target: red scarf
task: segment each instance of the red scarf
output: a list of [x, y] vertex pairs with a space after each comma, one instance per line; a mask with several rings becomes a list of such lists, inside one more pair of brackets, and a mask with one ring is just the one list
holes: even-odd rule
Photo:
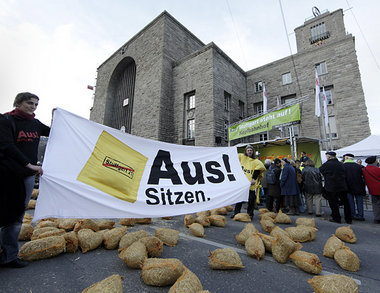
[[33, 114], [29, 114], [20, 110], [19, 108], [15, 108], [15, 109], [9, 112], [5, 113], [6, 114], [14, 116], [17, 116], [23, 119], [28, 120], [33, 120], [35, 116], [34, 112]]

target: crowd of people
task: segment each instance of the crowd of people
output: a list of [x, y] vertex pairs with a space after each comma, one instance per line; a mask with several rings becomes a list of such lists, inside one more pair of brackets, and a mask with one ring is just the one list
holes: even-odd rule
[[380, 170], [378, 161], [375, 155], [365, 159], [366, 167], [363, 166], [361, 160], [354, 161], [354, 154], [344, 154], [342, 162], [337, 159], [335, 151], [326, 152], [326, 157], [327, 161], [318, 168], [315, 167], [315, 162], [307, 156], [305, 152], [301, 152], [301, 159], [294, 161], [287, 158], [277, 158], [272, 161], [267, 159], [264, 164], [265, 168], [264, 179], [261, 183], [265, 194], [265, 200], [266, 208], [270, 211], [278, 212], [280, 209], [290, 215], [298, 215], [303, 212], [320, 217], [322, 216], [322, 199], [325, 198], [328, 202], [331, 211], [331, 215], [329, 219], [331, 222], [342, 223], [339, 207], [344, 206], [344, 218], [346, 223], [351, 224], [353, 220], [361, 221], [365, 221], [363, 203], [366, 196], [366, 185], [372, 201], [374, 218], [374, 222], [380, 224]]

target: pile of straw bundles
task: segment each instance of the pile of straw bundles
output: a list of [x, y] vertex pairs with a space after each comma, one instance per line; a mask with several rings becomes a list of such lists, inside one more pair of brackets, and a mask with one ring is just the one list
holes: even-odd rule
[[177, 245], [179, 238], [179, 231], [172, 229], [167, 229], [161, 228], [163, 229], [156, 229], [155, 236], [160, 239], [163, 243], [165, 245], [171, 247], [173, 247]]
[[261, 212], [259, 213], [262, 214], [270, 212], [267, 208], [261, 208], [257, 211]]
[[261, 237], [262, 240], [266, 251], [272, 253], [272, 243], [274, 242], [275, 238], [275, 237], [270, 236], [260, 233], [257, 234]]
[[223, 207], [221, 208], [219, 208], [210, 210], [210, 214], [213, 215], [226, 215], [227, 213], [227, 209]]
[[34, 240], [27, 242], [22, 246], [19, 252], [19, 257], [24, 260], [31, 261], [41, 259], [49, 258], [57, 255], [65, 251], [65, 246], [66, 242], [63, 236], [53, 236], [51, 237]]
[[247, 223], [241, 232], [235, 236], [235, 237], [239, 244], [245, 245], [246, 240], [254, 233], [257, 233], [258, 231], [255, 226], [251, 223]]
[[27, 241], [31, 240], [32, 235], [34, 230], [33, 226], [29, 223], [23, 223], [21, 226], [21, 230], [19, 234], [18, 239], [20, 241]]
[[122, 279], [120, 275], [116, 274], [114, 274], [107, 278], [99, 282], [98, 282], [83, 290], [82, 293], [98, 293], [102, 292], [117, 293], [122, 293]]
[[347, 247], [343, 245], [340, 249], [336, 250], [335, 254], [334, 255], [334, 259], [338, 264], [339, 266], [345, 270], [355, 272], [359, 270], [360, 266], [360, 261], [357, 255], [353, 252]]
[[210, 227], [211, 225], [211, 223], [209, 219], [208, 220], [208, 216], [201, 215], [196, 218], [195, 219], [195, 223], [201, 224], [204, 227]]
[[145, 261], [142, 267], [142, 271], [141, 275], [143, 280], [145, 284], [153, 286], [164, 286], [173, 285], [177, 280], [184, 272], [184, 266], [180, 260], [175, 258], [162, 259], [158, 258], [149, 258], [145, 260]]
[[209, 257], [209, 266], [213, 269], [218, 269], [222, 270], [231, 269], [239, 269], [244, 268], [244, 267], [241, 260], [239, 255], [238, 254], [234, 249], [230, 248], [225, 248], [227, 249], [217, 249], [212, 252], [211, 253]]
[[29, 214], [27, 213], [25, 213], [23, 219], [23, 223], [31, 223], [33, 217]]
[[187, 228], [188, 227], [195, 222], [195, 219], [193, 215], [185, 215], [184, 218], [184, 224]]
[[277, 262], [282, 263], [286, 263], [289, 257], [293, 252], [302, 248], [302, 244], [296, 243], [288, 237], [284, 235], [278, 234], [272, 244], [272, 253], [273, 257]]
[[321, 262], [316, 254], [311, 253], [299, 250], [292, 253], [289, 257], [294, 263], [295, 265], [304, 271], [309, 273], [316, 274], [320, 274], [322, 270]]
[[194, 236], [199, 237], [203, 237], [205, 236], [204, 229], [203, 225], [202, 225], [198, 223], [194, 223], [189, 226], [190, 233], [191, 232]]
[[186, 267], [183, 273], [177, 280], [169, 290], [169, 293], [198, 293], [198, 292], [203, 290], [202, 284], [201, 283], [197, 276], [192, 272], [188, 269]]
[[102, 219], [104, 220], [98, 220], [96, 223], [98, 224], [99, 230], [111, 229], [115, 228], [114, 227], [115, 222], [112, 220], [106, 219]]
[[353, 231], [349, 226], [345, 227], [340, 227], [336, 229], [335, 235], [340, 239], [343, 241], [350, 243], [356, 243], [357, 239]]
[[300, 217], [302, 218], [297, 218], [296, 223], [297, 226], [300, 225], [314, 227], [316, 227], [315, 222], [315, 218], [304, 218]]
[[37, 198], [39, 194], [39, 189], [33, 189], [31, 196], [31, 199], [37, 199]]
[[71, 232], [68, 232], [63, 235], [65, 239], [66, 243], [66, 252], [69, 253], [74, 253], [77, 251], [79, 244], [78, 236], [77, 235], [74, 231], [69, 231]]
[[264, 258], [265, 254], [265, 249], [263, 241], [257, 233], [255, 233], [246, 240], [245, 245], [246, 251], [248, 255], [254, 257], [258, 260]]
[[128, 247], [133, 243], [147, 236], [147, 235], [146, 231], [142, 230], [141, 230], [134, 232], [125, 234], [120, 240], [119, 244], [119, 248], [118, 250], [120, 251]]
[[58, 228], [65, 229], [67, 231], [72, 231], [77, 223], [79, 222], [79, 219], [69, 218], [65, 219], [57, 219]]
[[233, 220], [243, 222], [251, 222], [251, 219], [248, 213], [240, 213], [236, 214], [233, 218]]
[[36, 228], [40, 228], [51, 227], [57, 228], [58, 226], [57, 222], [56, 221], [52, 221], [48, 220], [46, 221], [41, 221], [37, 224]]
[[95, 232], [98, 231], [99, 231], [99, 227], [97, 223], [94, 220], [90, 219], [82, 219], [77, 222], [74, 227], [74, 232], [77, 232], [82, 229], [90, 229]]
[[357, 283], [351, 278], [343, 275], [333, 274], [330, 275], [316, 276], [308, 280], [308, 282], [312, 287], [315, 292], [320, 293], [324, 292], [333, 293], [357, 293], [359, 292]]
[[226, 221], [226, 220], [225, 216], [219, 215], [212, 215], [207, 218], [210, 220], [211, 225], [219, 227], [225, 227]]
[[149, 256], [152, 257], [156, 257], [160, 256], [163, 250], [163, 242], [158, 238], [154, 236], [149, 236], [147, 237], [142, 238], [138, 241], [140, 241], [145, 244]]
[[115, 249], [119, 246], [120, 239], [121, 239], [123, 235], [125, 235], [127, 229], [128, 228], [124, 226], [122, 227], [116, 228], [110, 229], [112, 230], [106, 231], [103, 235], [103, 243], [105, 248], [110, 250]]
[[119, 220], [119, 225], [128, 226], [134, 226], [136, 221], [135, 220], [134, 218], [123, 218]]
[[62, 235], [66, 232], [64, 229], [60, 229], [53, 227], [43, 227], [45, 228], [34, 229], [33, 233], [31, 237], [31, 240], [34, 240], [52, 236], [58, 236]]
[[151, 224], [152, 222], [152, 218], [136, 218], [135, 221], [135, 223], [140, 224]]
[[270, 237], [271, 236], [275, 238], [278, 235], [283, 235], [287, 237], [290, 237], [289, 233], [281, 228], [282, 227], [276, 226], [275, 226], [270, 233]]
[[211, 212], [208, 210], [205, 211], [197, 212], [196, 215], [198, 217], [202, 216], [206, 216], [207, 217], [211, 215]]
[[26, 209], [26, 210], [31, 209], [35, 209], [36, 202], [37, 201], [33, 199], [29, 199], [31, 200], [29, 201], [27, 206]]
[[121, 260], [130, 268], [134, 268], [138, 269], [142, 267], [141, 266], [145, 261], [146, 260], [148, 255], [147, 250], [145, 244], [139, 241], [136, 241], [126, 248], [122, 250], [120, 254], [118, 255]]
[[82, 253], [86, 253], [88, 251], [93, 250], [100, 246], [101, 245], [103, 241], [103, 237], [102, 233], [94, 232], [93, 230], [89, 229], [82, 229], [78, 232], [77, 236], [78, 234], [79, 245], [82, 251]]
[[326, 242], [324, 246], [323, 253], [324, 256], [330, 258], [334, 258], [335, 251], [343, 247], [343, 242], [338, 238], [334, 235], [332, 235]]
[[287, 224], [291, 224], [292, 222], [291, 218], [286, 214], [284, 213], [280, 210], [276, 216], [274, 220], [274, 223]]
[[262, 226], [264, 230], [265, 231], [269, 233], [273, 230], [272, 229], [276, 226], [274, 223], [272, 218], [270, 217], [263, 217], [265, 218], [261, 218], [260, 223]]
[[305, 242], [314, 240], [316, 236], [316, 233], [317, 229], [313, 227], [301, 225], [297, 225], [299, 226], [286, 228], [285, 230], [293, 241], [301, 242]]

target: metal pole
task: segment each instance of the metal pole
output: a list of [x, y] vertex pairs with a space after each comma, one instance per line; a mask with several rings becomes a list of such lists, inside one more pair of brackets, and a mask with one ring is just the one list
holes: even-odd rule
[[291, 154], [292, 159], [294, 159], [294, 155], [293, 144], [293, 134], [292, 127], [288, 127], [289, 131], [290, 142]]
[[[294, 136], [294, 147], [293, 145], [294, 148], [295, 160], [297, 160], [297, 148], [296, 137], [294, 134], [293, 138]], [[294, 127], [292, 124], [292, 129]]]

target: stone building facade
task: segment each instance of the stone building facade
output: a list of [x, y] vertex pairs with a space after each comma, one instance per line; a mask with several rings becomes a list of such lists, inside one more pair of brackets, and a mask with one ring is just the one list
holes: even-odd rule
[[[309, 20], [295, 30], [297, 42], [297, 53], [293, 55], [249, 71], [245, 72], [216, 45], [212, 43], [206, 45], [202, 42], [168, 13], [164, 12], [155, 19], [105, 61], [98, 69], [95, 97], [90, 119], [115, 128], [125, 128], [126, 132], [143, 137], [179, 144], [203, 146], [224, 146], [228, 144], [227, 131], [228, 125], [255, 115], [260, 115], [262, 110], [262, 87], [265, 82], [268, 99], [268, 109], [276, 108], [278, 98], [283, 105], [299, 102], [301, 107], [301, 123], [292, 127], [296, 135], [326, 140], [326, 134], [323, 130], [323, 121], [314, 116], [315, 76], [316, 66], [319, 73], [320, 85], [325, 87], [329, 103], [328, 108], [332, 142], [335, 149], [352, 144], [370, 135], [369, 123], [353, 36], [346, 34], [343, 21], [343, 13], [341, 9], [331, 13], [327, 12]], [[244, 138], [243, 141], [251, 141], [265, 140], [287, 135], [287, 129], [281, 133], [277, 130]], [[242, 141], [231, 141], [232, 145]]]

